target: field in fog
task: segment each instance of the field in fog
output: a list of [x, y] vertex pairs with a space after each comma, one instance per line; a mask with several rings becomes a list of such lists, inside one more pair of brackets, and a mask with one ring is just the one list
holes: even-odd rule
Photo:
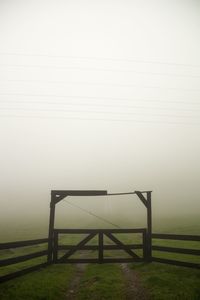
[[[200, 271], [186, 268], [164, 265], [156, 263], [147, 264], [139, 263], [130, 264], [130, 268], [139, 276], [143, 287], [147, 290], [151, 298], [149, 299], [163, 300], [174, 299], [189, 300], [187, 299], [197, 300], [200, 295]], [[62, 300], [66, 299], [66, 291], [70, 289], [70, 283], [77, 276], [75, 265], [54, 265], [40, 271], [29, 274], [1, 285], [0, 297], [4, 300], [16, 299], [24, 300], [28, 299], [33, 300], [39, 299]], [[78, 300], [95, 299], [107, 299], [126, 300], [127, 288], [125, 282], [124, 275], [119, 265], [110, 264], [98, 265], [86, 265], [82, 275], [78, 292], [76, 296]], [[154, 221], [154, 232], [189, 234], [199, 234], [200, 230], [200, 222], [197, 216], [186, 217], [161, 220]], [[46, 225], [36, 224], [33, 221], [26, 229], [20, 224], [13, 224], [7, 230], [8, 234], [1, 232], [1, 242], [8, 240], [12, 241], [47, 236], [47, 230]], [[20, 249], [2, 250], [1, 255], [2, 259], [45, 249], [46, 245], [36, 245]], [[200, 242], [172, 241], [154, 241], [154, 245], [170, 246], [197, 249], [200, 249]], [[154, 256], [200, 263], [200, 256], [194, 256], [165, 253], [160, 253], [157, 251], [153, 251]], [[1, 268], [0, 274], [2, 275], [44, 261], [46, 258], [38, 258], [30, 261]], [[66, 236], [62, 236], [60, 242], [62, 244], [76, 243], [81, 238], [77, 234], [75, 238], [70, 236], [66, 240]], [[76, 224], [79, 227], [101, 227], [102, 224], [94, 223], [81, 222]], [[97, 251], [88, 251], [85, 257], [96, 257]], [[115, 256], [117, 251], [110, 250], [106, 252], [107, 257], [111, 257]], [[130, 238], [125, 236], [120, 239], [130, 243]], [[136, 236], [133, 242], [139, 242], [139, 236]], [[83, 253], [81, 250], [78, 257], [82, 257]], [[122, 250], [120, 254], [126, 257]], [[90, 244], [96, 244], [95, 240]], [[124, 226], [129, 223], [124, 222]], [[140, 249], [135, 252], [140, 253]], [[75, 226], [72, 222], [71, 227]]]

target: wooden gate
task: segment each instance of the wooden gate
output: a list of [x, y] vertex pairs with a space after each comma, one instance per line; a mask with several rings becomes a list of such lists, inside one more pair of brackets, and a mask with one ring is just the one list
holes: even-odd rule
[[[139, 229], [54, 229], [53, 252], [53, 262], [56, 263], [110, 263], [133, 262], [146, 261], [148, 252], [147, 245], [147, 232], [145, 228]], [[59, 235], [61, 234], [85, 234], [84, 238], [80, 240], [77, 244], [71, 245], [59, 245]], [[119, 234], [129, 234], [129, 238], [133, 234], [142, 234], [142, 244], [126, 244], [120, 240]], [[104, 258], [104, 250], [123, 250], [129, 257], [125, 257], [123, 258], [120, 253], [120, 257]], [[83, 250], [90, 251], [90, 257], [84, 258], [84, 254], [77, 258], [72, 258], [72, 256], [76, 256], [78, 250]], [[142, 249], [141, 254], [143, 255], [139, 255], [134, 252], [135, 249]], [[112, 241], [112, 244], [104, 244], [105, 236], [108, 241]], [[93, 251], [98, 251], [98, 257], [94, 259], [94, 255]], [[88, 244], [94, 237], [95, 244]], [[64, 254], [62, 253], [67, 250]], [[110, 252], [111, 255], [113, 252]]]

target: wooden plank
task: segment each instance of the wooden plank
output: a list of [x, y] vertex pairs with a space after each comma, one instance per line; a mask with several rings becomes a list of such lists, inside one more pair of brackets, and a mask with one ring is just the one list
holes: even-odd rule
[[175, 240], [196, 241], [200, 241], [200, 235], [184, 235], [180, 234], [182, 235], [174, 234], [162, 234], [152, 233], [152, 238], [159, 239], [164, 239]]
[[143, 262], [144, 260], [140, 258], [135, 259], [137, 258], [132, 259], [134, 258], [104, 258], [104, 262], [107, 263], [127, 263], [131, 262], [129, 263], [134, 262], [134, 263], [137, 262]]
[[[103, 249], [106, 250], [117, 250], [124, 249], [121, 246], [117, 245], [103, 245]], [[97, 245], [85, 245], [78, 249], [81, 250], [98, 250], [99, 248], [99, 246]], [[58, 248], [58, 250], [69, 250], [73, 248], [74, 250], [76, 247], [76, 245], [59, 245]], [[143, 247], [143, 245], [141, 244], [127, 244], [126, 247], [130, 249], [142, 249]]]
[[126, 245], [124, 244], [115, 237], [110, 233], [106, 233], [106, 236], [112, 240], [113, 242], [122, 247], [122, 249], [134, 258], [137, 259], [140, 257], [133, 252], [133, 251], [126, 247]]
[[[120, 263], [137, 262], [141, 262], [144, 260], [140, 258], [139, 259], [127, 258], [104, 258], [103, 263]], [[99, 263], [99, 259], [80, 259], [76, 258], [78, 259], [68, 259], [65, 261], [57, 261], [57, 264], [71, 264], [76, 263], [74, 264], [81, 263]]]
[[181, 261], [167, 259], [152, 257], [152, 261], [160, 263], [168, 264], [173, 265], [185, 267], [194, 268], [200, 269], [200, 264], [196, 263], [185, 262]]
[[75, 196], [103, 196], [107, 195], [107, 191], [105, 190], [53, 190], [51, 191], [52, 195], [57, 196]]
[[6, 282], [7, 281], [21, 276], [29, 273], [40, 269], [47, 266], [49, 264], [47, 263], [43, 263], [41, 264], [27, 268], [10, 274], [5, 275], [0, 277], [0, 283]]
[[195, 249], [191, 249], [179, 248], [173, 247], [157, 246], [152, 246], [153, 251], [154, 250], [166, 252], [179, 253], [184, 254], [199, 255], [200, 255], [200, 250]]
[[103, 233], [99, 233], [99, 251], [98, 255], [99, 259], [99, 263], [103, 263]]
[[101, 232], [104, 233], [141, 233], [145, 232], [146, 229], [144, 228], [137, 228], [135, 229], [54, 229], [54, 233], [55, 232], [62, 234], [74, 234], [91, 233], [95, 233], [97, 234]]
[[67, 252], [64, 256], [59, 259], [59, 261], [62, 261], [68, 259], [68, 257], [72, 255], [84, 245], [92, 239], [96, 234], [97, 233], [93, 233], [91, 234], [90, 234], [77, 244], [75, 249], [72, 249]]
[[71, 264], [76, 263], [99, 263], [99, 259], [95, 258], [95, 259], [90, 258], [82, 259], [77, 259], [79, 258], [75, 259], [76, 258], [72, 259], [68, 258], [70, 259], [65, 260], [67, 261], [57, 260], [56, 264], [62, 264], [71, 263], [69, 264], [73, 263]]
[[24, 241], [19, 241], [4, 243], [0, 243], [0, 250], [7, 249], [22, 247], [34, 245], [45, 243], [49, 242], [48, 241], [48, 238], [43, 239], [28, 240]]
[[0, 260], [0, 267], [9, 265], [18, 263], [28, 260], [32, 259], [46, 255], [47, 255], [48, 251], [46, 250], [38, 252], [37, 252], [25, 255], [12, 258], [4, 259], [5, 260]]
[[141, 201], [145, 206], [146, 208], [147, 206], [147, 200], [144, 196], [140, 191], [135, 191], [135, 193]]

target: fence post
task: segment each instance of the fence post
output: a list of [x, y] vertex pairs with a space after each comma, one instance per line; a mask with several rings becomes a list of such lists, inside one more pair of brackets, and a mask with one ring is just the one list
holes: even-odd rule
[[103, 263], [103, 232], [99, 232], [99, 263]]

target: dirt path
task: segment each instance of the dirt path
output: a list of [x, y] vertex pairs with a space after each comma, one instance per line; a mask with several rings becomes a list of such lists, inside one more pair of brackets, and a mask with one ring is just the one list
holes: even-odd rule
[[79, 286], [81, 278], [83, 275], [87, 266], [87, 264], [76, 264], [76, 270], [75, 275], [73, 279], [70, 284], [70, 286], [67, 292], [66, 296], [66, 300], [73, 300], [77, 299], [77, 295], [79, 288]]
[[124, 276], [126, 280], [126, 300], [149, 300], [148, 292], [142, 285], [140, 281], [139, 275], [134, 271], [129, 268], [128, 264], [123, 263], [121, 266]]

